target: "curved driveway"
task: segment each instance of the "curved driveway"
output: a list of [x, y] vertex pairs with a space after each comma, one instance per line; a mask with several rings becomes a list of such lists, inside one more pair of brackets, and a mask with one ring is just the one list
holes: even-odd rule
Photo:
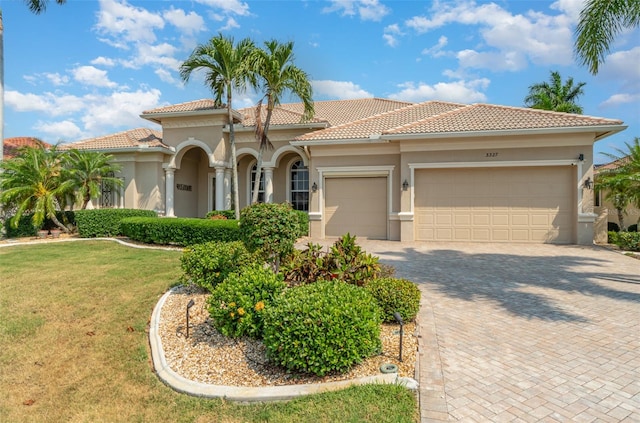
[[419, 318], [421, 332], [419, 369], [421, 422], [443, 421], [496, 422], [503, 421], [640, 422], [640, 261], [599, 247], [489, 244], [432, 244], [358, 240], [364, 249], [396, 267], [398, 277], [405, 277], [418, 283], [423, 293], [423, 302]]

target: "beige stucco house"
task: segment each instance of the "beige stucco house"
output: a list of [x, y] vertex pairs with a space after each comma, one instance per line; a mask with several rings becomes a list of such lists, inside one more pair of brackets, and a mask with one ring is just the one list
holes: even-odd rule
[[[619, 120], [486, 104], [466, 104], [432, 101], [417, 104], [383, 99], [368, 99], [315, 102], [315, 119], [301, 123], [302, 104], [281, 104], [274, 112], [269, 133], [274, 148], [265, 152], [261, 202], [290, 202], [296, 209], [309, 211], [311, 237], [330, 238], [349, 232], [360, 237], [406, 241], [449, 241], [567, 243], [588, 244], [593, 242], [594, 211], [593, 192], [585, 182], [593, 180], [593, 143], [626, 128]], [[231, 208], [229, 132], [226, 109], [215, 108], [211, 100], [200, 100], [144, 111], [140, 117], [161, 125], [162, 131], [139, 129], [74, 143], [72, 147], [101, 150], [113, 154], [121, 165], [126, 188], [117, 193], [106, 193], [94, 206], [154, 209], [166, 216], [202, 217], [210, 210]], [[255, 109], [234, 110], [241, 209], [249, 204], [258, 146], [254, 136]]]

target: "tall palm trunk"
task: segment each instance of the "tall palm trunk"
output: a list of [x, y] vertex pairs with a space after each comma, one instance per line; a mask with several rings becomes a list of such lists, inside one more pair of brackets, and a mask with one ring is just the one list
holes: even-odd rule
[[227, 87], [227, 103], [228, 117], [230, 128], [230, 144], [232, 167], [232, 186], [233, 204], [236, 220], [240, 219], [239, 206], [238, 177], [237, 162], [234, 125], [231, 102], [232, 100], [231, 87]]
[[[264, 151], [270, 144], [267, 137], [270, 121], [274, 107], [271, 103], [271, 99], [268, 99], [267, 114], [264, 126], [261, 132], [260, 141], [260, 147], [258, 153], [257, 163], [256, 168], [256, 176], [253, 188], [252, 204], [258, 203], [259, 190], [261, 178], [262, 171], [263, 157]], [[259, 112], [257, 115], [258, 119], [260, 118]], [[265, 203], [267, 200], [265, 197]], [[255, 123], [258, 125], [258, 122]]]

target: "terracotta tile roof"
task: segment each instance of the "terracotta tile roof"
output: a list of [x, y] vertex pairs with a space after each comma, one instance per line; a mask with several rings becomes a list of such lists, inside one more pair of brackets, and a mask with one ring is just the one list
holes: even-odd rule
[[[301, 112], [295, 111], [280, 107], [275, 107], [270, 121], [270, 125], [286, 125], [301, 124], [303, 116]], [[243, 126], [250, 127], [254, 126], [256, 122], [256, 107], [251, 107], [238, 110], [242, 117], [242, 122]], [[317, 117], [305, 122], [318, 123], [326, 123], [326, 121]], [[261, 118], [265, 121], [267, 113], [266, 106], [262, 106], [262, 114]]]
[[362, 139], [367, 138], [385, 133], [391, 128], [401, 127], [417, 121], [421, 121], [441, 114], [450, 111], [459, 109], [466, 106], [462, 104], [437, 101], [434, 101], [417, 104], [412, 104], [390, 111], [373, 115], [351, 122], [336, 126], [323, 130], [309, 133], [296, 138], [297, 141], [321, 140], [358, 139]]
[[594, 165], [594, 169], [596, 173], [604, 171], [608, 171], [616, 169], [622, 165], [629, 161], [629, 156], [624, 156], [626, 157], [623, 157], [605, 164]]
[[143, 146], [170, 148], [162, 142], [162, 132], [146, 128], [138, 128], [118, 133], [84, 140], [76, 142], [60, 145], [64, 149], [82, 149], [103, 150], [129, 148], [136, 149]]
[[211, 110], [218, 110], [225, 107], [216, 107], [215, 102], [211, 99], [202, 99], [183, 103], [165, 106], [149, 110], [143, 111], [142, 114], [145, 115], [149, 115], [167, 113], [189, 112]]
[[[378, 98], [366, 98], [362, 99], [322, 101], [314, 101], [315, 118], [327, 121], [332, 126], [336, 126], [368, 117], [398, 109], [414, 103]], [[303, 110], [302, 103], [287, 103], [279, 107], [302, 114]]]
[[612, 125], [621, 125], [622, 121], [616, 120], [527, 108], [503, 106], [484, 104], [474, 104], [403, 126], [389, 129], [385, 134], [452, 133], [482, 131], [517, 130], [528, 129], [544, 129]]
[[15, 137], [4, 139], [3, 144], [3, 159], [9, 159], [15, 157], [20, 147], [30, 146], [34, 147], [39, 144], [43, 145], [46, 149], [51, 147], [51, 145], [45, 142], [33, 137]]

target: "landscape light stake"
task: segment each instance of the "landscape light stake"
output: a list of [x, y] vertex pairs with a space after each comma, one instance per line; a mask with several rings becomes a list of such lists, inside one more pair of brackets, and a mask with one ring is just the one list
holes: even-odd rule
[[193, 299], [191, 299], [188, 303], [186, 307], [186, 338], [189, 338], [189, 311], [190, 309], [195, 303]]
[[403, 322], [402, 318], [398, 312], [394, 312], [393, 314], [395, 319], [399, 323], [400, 327], [400, 331], [399, 352], [399, 361], [402, 362], [402, 354], [403, 334]]

